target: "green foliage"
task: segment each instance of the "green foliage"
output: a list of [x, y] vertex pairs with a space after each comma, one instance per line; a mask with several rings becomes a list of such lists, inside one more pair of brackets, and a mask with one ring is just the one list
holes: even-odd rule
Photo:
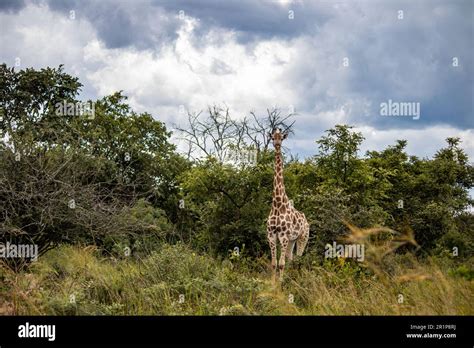
[[65, 102], [77, 102], [76, 97], [82, 86], [78, 79], [63, 72], [62, 64], [58, 69], [48, 68], [38, 70], [28, 69], [15, 72], [13, 68], [8, 68], [4, 63], [0, 67], [0, 135], [8, 134], [14, 142], [27, 139], [34, 142], [40, 142], [48, 144], [60, 144], [63, 137], [68, 137], [70, 119], [66, 117], [59, 118], [55, 114], [55, 104]]
[[458, 276], [464, 278], [469, 281], [474, 280], [474, 269], [470, 268], [466, 265], [462, 265], [457, 268], [451, 271], [450, 274], [450, 275], [454, 276]]
[[269, 211], [268, 204], [271, 200], [271, 190], [272, 174], [271, 167], [261, 163], [256, 167], [249, 167], [237, 168], [221, 163], [210, 157], [206, 162], [196, 165], [182, 176], [182, 184], [186, 213], [192, 216], [196, 227], [192, 239], [197, 247], [224, 254], [230, 249], [243, 244], [248, 245], [248, 250], [251, 255], [261, 254], [266, 248], [265, 218]]
[[[3, 139], [0, 148], [0, 240], [18, 244], [34, 243], [39, 246], [40, 255], [61, 243], [93, 243], [108, 250], [111, 240], [129, 238], [133, 244], [136, 234], [156, 234], [160, 228], [134, 217], [148, 214], [150, 207], [144, 206], [144, 201], [154, 204], [151, 209], [160, 209], [163, 216], [166, 208], [170, 219], [176, 216], [177, 195], [176, 178], [189, 164], [175, 152], [175, 146], [169, 142], [170, 133], [162, 122], [155, 120], [148, 113], [136, 114], [125, 102], [126, 98], [119, 92], [95, 102], [94, 116], [57, 114], [57, 104], [76, 103], [81, 84], [74, 78], [63, 72], [62, 65], [57, 69], [26, 70], [17, 72], [2, 65], [0, 69], [0, 132]], [[17, 260], [6, 260], [15, 268], [22, 268], [24, 263]], [[168, 225], [165, 234], [173, 229]], [[142, 203], [134, 204], [142, 198]]]
[[[192, 161], [181, 156], [170, 141], [171, 133], [164, 124], [148, 113], [136, 113], [127, 103], [126, 96], [118, 92], [95, 101], [94, 117], [62, 116], [56, 113], [57, 103], [77, 103], [81, 85], [78, 79], [65, 73], [62, 67], [19, 71], [0, 65], [0, 111], [0, 239], [14, 242], [39, 244], [41, 254], [62, 243], [94, 244], [103, 252], [122, 258], [125, 247], [144, 257], [164, 243], [185, 242], [198, 250], [225, 258], [230, 250], [246, 245], [239, 262], [269, 254], [266, 236], [266, 219], [270, 210], [274, 168], [274, 154], [270, 149], [265, 127], [254, 130], [258, 159], [256, 165], [236, 166], [222, 163], [210, 150], [208, 157]], [[316, 155], [303, 161], [285, 158], [284, 177], [287, 192], [295, 207], [305, 213], [310, 224], [311, 238], [302, 265], [321, 264], [324, 245], [340, 239], [348, 232], [344, 220], [361, 227], [386, 226], [398, 231], [412, 231], [420, 247], [417, 252], [426, 256], [459, 250], [459, 257], [465, 259], [474, 252], [473, 215], [467, 210], [474, 203], [468, 194], [474, 183], [474, 170], [458, 138], [448, 138], [446, 147], [439, 150], [432, 159], [410, 156], [406, 151], [407, 142], [402, 139], [380, 151], [368, 151], [364, 156], [359, 153], [364, 136], [347, 125], [336, 125], [317, 141]], [[223, 120], [214, 113], [211, 136], [204, 126], [203, 136], [214, 138], [225, 121], [229, 127], [226, 132], [225, 149], [241, 149], [245, 123], [232, 123], [227, 111]], [[269, 120], [277, 124], [285, 121], [275, 112]], [[72, 198], [76, 204], [75, 210], [67, 206]], [[223, 139], [214, 139], [217, 147]]]
[[[29, 268], [28, 272], [14, 273], [0, 266], [0, 314], [29, 315], [381, 315], [472, 315], [474, 309], [471, 299], [473, 290], [472, 271], [465, 267], [453, 268], [445, 265], [442, 259], [417, 265], [417, 272], [424, 274], [423, 279], [418, 279], [383, 282], [356, 263], [340, 259], [327, 261], [322, 265], [304, 265], [300, 268], [289, 267], [287, 279], [281, 286], [276, 286], [269, 281], [270, 275], [266, 269], [259, 269], [259, 260], [253, 259], [254, 267], [237, 267], [238, 260], [220, 260], [198, 253], [188, 246], [181, 243], [173, 245], [162, 244], [147, 256], [142, 258], [135, 255], [117, 260], [105, 257], [94, 247], [62, 246], [47, 253]], [[392, 278], [397, 279], [407, 271], [406, 258], [395, 254], [390, 263], [394, 269]], [[406, 302], [402, 304], [397, 302], [398, 293], [404, 293]]]

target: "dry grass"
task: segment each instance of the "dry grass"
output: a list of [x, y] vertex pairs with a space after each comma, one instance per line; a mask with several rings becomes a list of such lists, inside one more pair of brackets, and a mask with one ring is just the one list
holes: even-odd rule
[[411, 254], [395, 255], [394, 251], [403, 245], [416, 244], [410, 231], [400, 234], [385, 228], [361, 229], [348, 224], [350, 233], [344, 241], [354, 243], [364, 243], [366, 252], [364, 263], [360, 263], [342, 258], [327, 261], [322, 264], [291, 264], [283, 284], [270, 282], [270, 272], [261, 266], [261, 260], [254, 260], [251, 267], [236, 260], [219, 261], [206, 255], [199, 255], [185, 245], [165, 245], [144, 259], [124, 258], [119, 260], [102, 257], [94, 247], [85, 248], [66, 246], [51, 251], [31, 266], [28, 272], [14, 273], [4, 267], [0, 268], [0, 314], [97, 315], [101, 314], [122, 315], [325, 315], [474, 315], [474, 281], [447, 274], [453, 266], [453, 260], [430, 258], [421, 262]]

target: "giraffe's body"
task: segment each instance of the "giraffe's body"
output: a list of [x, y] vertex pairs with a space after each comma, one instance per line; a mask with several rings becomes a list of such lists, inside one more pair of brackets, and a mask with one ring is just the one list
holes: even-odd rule
[[267, 222], [267, 226], [268, 240], [270, 245], [272, 261], [271, 260], [274, 277], [276, 276], [277, 260], [277, 238], [280, 243], [281, 249], [280, 259], [278, 263], [280, 274], [282, 280], [286, 257], [291, 261], [293, 258], [293, 250], [296, 243], [297, 255], [301, 257], [309, 238], [309, 225], [304, 214], [295, 209], [288, 199], [285, 190], [283, 179], [283, 164], [281, 152], [281, 144], [286, 135], [282, 133], [277, 129], [271, 136], [275, 149], [275, 164], [274, 185], [272, 197], [272, 207]]

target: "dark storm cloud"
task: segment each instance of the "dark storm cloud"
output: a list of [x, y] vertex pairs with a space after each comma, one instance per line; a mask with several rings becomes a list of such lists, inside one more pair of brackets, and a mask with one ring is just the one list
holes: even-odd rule
[[105, 44], [109, 48], [123, 48], [131, 46], [141, 50], [144, 49], [158, 49], [163, 45], [172, 41], [177, 37], [177, 30], [181, 24], [177, 16], [172, 13], [168, 13], [163, 9], [150, 1], [120, 1], [106, 0], [102, 1], [92, 0], [49, 0], [47, 3], [51, 10], [60, 12], [67, 16], [71, 10], [75, 11], [76, 18], [85, 18], [92, 24], [97, 31], [99, 37]]
[[[176, 31], [180, 24], [179, 15], [180, 11], [184, 11], [184, 15], [199, 19], [200, 24], [196, 29], [196, 37], [203, 35], [213, 28], [223, 28], [235, 31], [239, 42], [245, 42], [276, 37], [285, 38], [295, 37], [303, 33], [316, 31], [318, 27], [331, 17], [334, 10], [333, 6], [326, 3], [321, 6], [316, 2], [297, 3], [284, 6], [275, 1], [255, 1], [251, 0], [235, 1], [202, 0], [198, 1], [184, 0], [172, 1], [120, 1], [106, 0], [102, 1], [92, 0], [45, 0], [51, 9], [68, 15], [70, 10], [74, 10], [78, 17], [84, 16], [92, 23], [97, 30], [100, 37], [109, 48], [134, 46], [140, 49], [146, 49], [148, 45], [153, 47], [159, 42], [167, 41], [176, 39]], [[18, 9], [25, 5], [21, 2], [7, 1], [6, 4]], [[159, 26], [161, 30], [150, 30], [150, 26]], [[289, 18], [289, 10], [293, 11], [294, 20]], [[37, 3], [44, 3], [40, 0], [32, 0]], [[160, 17], [166, 13], [166, 20]]]
[[[353, 6], [349, 11], [341, 11], [333, 20], [319, 32], [313, 47], [298, 55], [296, 63], [289, 74], [302, 97], [300, 109], [311, 110], [315, 113], [334, 110], [347, 103], [359, 104], [347, 115], [347, 122], [359, 126], [369, 124], [380, 129], [401, 128], [421, 128], [437, 124], [447, 124], [462, 128], [474, 128], [473, 97], [474, 93], [473, 68], [474, 58], [473, 41], [473, 3], [467, 1], [451, 3], [434, 2], [409, 4], [402, 2], [376, 3], [368, 8], [368, 2], [358, 2], [362, 7]], [[408, 117], [380, 117], [380, 103], [390, 100], [398, 102], [420, 102], [421, 116], [418, 121]], [[349, 58], [349, 67], [341, 68], [343, 57]], [[398, 9], [403, 9], [403, 19], [397, 19]], [[453, 66], [453, 57], [458, 58], [459, 66]], [[365, 111], [362, 107], [364, 103], [368, 104]]]
[[0, 11], [4, 11], [6, 12], [11, 11], [15, 12], [19, 10], [25, 6], [25, 1], [23, 0], [1, 0], [0, 3]]
[[[474, 50], [471, 45], [474, 41], [472, 20], [473, 12], [472, 2], [461, 2], [457, 4], [429, 8], [407, 7], [408, 17], [402, 25], [388, 26], [379, 32], [373, 43], [361, 44], [352, 48], [348, 54], [356, 58], [356, 67], [350, 80], [350, 90], [357, 91], [362, 95], [370, 96], [373, 102], [372, 117], [374, 126], [388, 128], [400, 126], [417, 128], [440, 123], [451, 124], [461, 128], [474, 128], [473, 98], [474, 94]], [[380, 103], [389, 99], [410, 102], [421, 102], [421, 118], [413, 123], [409, 119], [380, 117]], [[459, 66], [453, 66], [453, 60], [456, 56]], [[371, 46], [376, 48], [377, 54], [370, 50]]]
[[[292, 53], [292, 61], [282, 68], [287, 84], [299, 97], [297, 108], [301, 113], [312, 114], [315, 123], [319, 113], [331, 112], [349, 103], [353, 108], [346, 114], [346, 121], [357, 126], [370, 125], [381, 129], [400, 128], [420, 128], [437, 124], [446, 124], [466, 129], [474, 127], [473, 97], [474, 93], [473, 8], [472, 0], [451, 1], [347, 1], [343, 2], [315, 1], [296, 2], [283, 5], [275, 1], [227, 1], [209, 0], [193, 1], [187, 0], [146, 1], [48, 0], [47, 4], [53, 11], [68, 15], [70, 10], [74, 10], [77, 18], [84, 18], [91, 24], [107, 48], [135, 48], [139, 50], [151, 50], [159, 55], [161, 46], [173, 44], [183, 23], [179, 18], [180, 12], [199, 21], [190, 38], [194, 47], [223, 46], [214, 36], [211, 43], [207, 34], [213, 29], [232, 30], [251, 55], [255, 46], [264, 39], [279, 39], [288, 42], [300, 39], [307, 43]], [[416, 121], [405, 118], [386, 118], [380, 116], [380, 103], [390, 100], [404, 102], [421, 102], [421, 118]], [[238, 68], [230, 68], [224, 57], [214, 57], [209, 73], [220, 76], [239, 74]], [[0, 11], [19, 11], [23, 2], [1, 1]], [[350, 58], [350, 67], [341, 70], [341, 60], [345, 57]], [[459, 59], [459, 67], [452, 67], [453, 56]], [[404, 10], [404, 18], [400, 20], [396, 17], [399, 10]], [[288, 18], [290, 10], [294, 12], [294, 19]]]
[[[286, 5], [282, 5], [275, 1], [234, 0], [226, 1], [213, 0], [193, 1], [180, 0], [176, 1], [160, 1], [154, 2], [171, 12], [183, 11], [187, 15], [199, 18], [205, 29], [212, 27], [218, 27], [236, 31], [240, 42], [252, 41], [256, 39], [266, 39], [278, 37], [287, 39], [308, 32], [314, 32], [330, 18], [334, 8], [326, 3], [321, 7], [316, 1], [300, 2]], [[289, 19], [290, 11], [292, 11], [293, 18]]]

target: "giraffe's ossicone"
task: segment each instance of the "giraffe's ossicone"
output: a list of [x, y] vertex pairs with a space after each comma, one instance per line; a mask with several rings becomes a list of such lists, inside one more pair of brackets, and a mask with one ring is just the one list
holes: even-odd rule
[[[272, 204], [271, 210], [267, 222], [267, 231], [271, 254], [271, 262], [274, 279], [276, 275], [278, 265], [280, 280], [283, 279], [286, 257], [291, 261], [293, 258], [293, 251], [295, 244], [297, 249], [296, 254], [301, 257], [309, 238], [309, 225], [304, 214], [295, 209], [288, 199], [285, 190], [283, 178], [283, 163], [281, 151], [281, 145], [283, 140], [287, 138], [287, 133], [283, 133], [280, 129], [276, 129], [269, 135], [272, 139], [275, 150], [275, 169], [273, 185]], [[281, 248], [279, 260], [277, 264], [277, 238], [280, 243]]]

